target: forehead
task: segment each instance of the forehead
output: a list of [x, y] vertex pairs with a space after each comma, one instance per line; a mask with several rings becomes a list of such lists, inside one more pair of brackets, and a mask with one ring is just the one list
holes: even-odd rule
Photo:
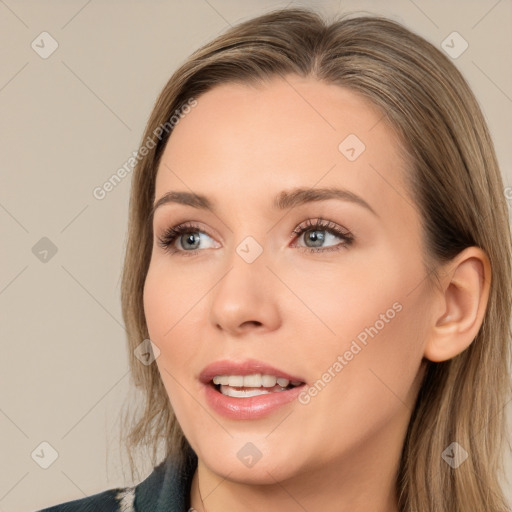
[[[197, 98], [197, 106], [182, 118], [175, 128], [167, 144], [158, 170], [155, 195], [156, 199], [169, 190], [188, 190], [217, 198], [234, 200], [227, 193], [236, 191], [243, 197], [265, 196], [269, 199], [284, 189], [299, 187], [341, 186], [363, 196], [377, 208], [383, 210], [395, 204], [401, 195], [403, 202], [409, 195], [402, 182], [407, 167], [400, 154], [399, 141], [380, 110], [364, 97], [345, 88], [311, 79], [288, 76], [257, 85], [239, 84], [224, 84], [216, 87]], [[404, 209], [412, 206], [403, 204]]]

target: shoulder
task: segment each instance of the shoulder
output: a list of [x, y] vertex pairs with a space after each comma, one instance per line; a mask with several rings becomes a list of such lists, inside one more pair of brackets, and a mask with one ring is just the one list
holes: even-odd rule
[[134, 512], [135, 487], [126, 487], [107, 490], [84, 498], [78, 499], [43, 509], [38, 512]]
[[197, 464], [196, 454], [191, 453], [181, 462], [168, 458], [158, 465], [146, 479], [137, 485], [130, 487], [125, 487], [106, 490], [93, 495], [60, 504], [37, 511], [39, 512], [157, 512], [164, 511], [169, 512], [186, 510], [188, 505], [191, 483]]

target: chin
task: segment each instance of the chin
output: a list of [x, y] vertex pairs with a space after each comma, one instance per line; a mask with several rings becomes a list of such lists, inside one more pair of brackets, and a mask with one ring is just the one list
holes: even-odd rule
[[283, 447], [275, 446], [269, 446], [268, 442], [254, 435], [254, 443], [247, 440], [249, 436], [242, 436], [242, 438], [232, 438], [224, 443], [214, 442], [205, 444], [203, 440], [198, 447], [192, 446], [201, 461], [209, 470], [226, 479], [243, 484], [255, 484], [259, 485], [272, 484], [289, 478], [300, 472], [300, 462], [296, 460], [298, 450], [296, 449], [290, 451]]

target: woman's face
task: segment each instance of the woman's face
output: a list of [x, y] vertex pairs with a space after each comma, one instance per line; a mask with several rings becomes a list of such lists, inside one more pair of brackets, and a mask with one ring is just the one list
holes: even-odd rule
[[[194, 451], [211, 471], [237, 481], [266, 483], [334, 465], [351, 470], [397, 461], [423, 370], [422, 359], [426, 338], [430, 296], [423, 264], [420, 218], [402, 178], [411, 171], [399, 155], [398, 142], [381, 113], [355, 93], [335, 85], [291, 76], [258, 86], [223, 84], [197, 98], [197, 105], [179, 121], [166, 147], [157, 174], [153, 223], [154, 245], [144, 292], [144, 306], [150, 337], [161, 352], [156, 362], [176, 416]], [[165, 238], [168, 229], [184, 225], [186, 232]], [[284, 377], [301, 384], [290, 389]], [[168, 201], [158, 201], [171, 191]]]

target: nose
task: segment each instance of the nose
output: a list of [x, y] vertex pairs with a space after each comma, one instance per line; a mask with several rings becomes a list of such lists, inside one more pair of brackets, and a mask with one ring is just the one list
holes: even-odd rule
[[237, 252], [233, 251], [228, 270], [220, 280], [209, 295], [210, 299], [210, 321], [215, 328], [235, 336], [239, 336], [249, 332], [269, 332], [278, 328], [281, 323], [281, 317], [279, 309], [279, 282], [267, 266], [268, 260], [264, 251], [254, 262], [248, 264]]

